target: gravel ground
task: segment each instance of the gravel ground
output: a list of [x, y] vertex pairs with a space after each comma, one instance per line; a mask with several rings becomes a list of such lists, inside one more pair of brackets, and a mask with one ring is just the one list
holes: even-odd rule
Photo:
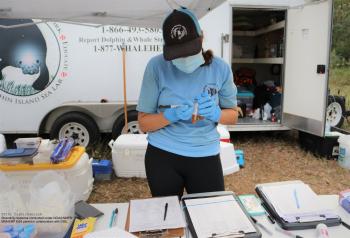
[[[236, 149], [243, 149], [245, 154], [246, 166], [238, 172], [231, 175], [225, 176], [225, 188], [239, 194], [254, 193], [254, 188], [256, 184], [270, 182], [299, 179], [310, 185], [315, 192], [319, 194], [335, 194], [342, 190], [350, 187], [350, 171], [339, 167], [336, 161], [319, 158], [308, 152], [306, 152], [299, 147], [296, 132], [291, 132], [269, 133], [246, 133], [232, 134], [231, 137]], [[114, 177], [112, 181], [104, 182], [95, 182], [93, 191], [88, 202], [97, 202], [101, 203], [110, 202], [126, 202], [131, 199], [151, 197], [146, 179], [130, 178], [127, 179]], [[93, 150], [88, 151], [96, 158], [111, 158], [110, 151], [107, 145], [110, 138], [105, 137], [99, 145]]]

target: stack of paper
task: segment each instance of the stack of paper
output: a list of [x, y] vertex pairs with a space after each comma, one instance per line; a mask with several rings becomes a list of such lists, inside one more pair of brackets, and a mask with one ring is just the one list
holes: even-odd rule
[[177, 196], [172, 196], [170, 197], [165, 197], [145, 199], [133, 200], [130, 201], [130, 224], [129, 231], [132, 232], [147, 231], [164, 229], [185, 228], [185, 223], [184, 219]]
[[332, 210], [324, 206], [320, 201], [317, 195], [308, 185], [301, 182], [297, 182], [295, 183], [290, 183], [274, 185], [263, 186], [261, 189], [264, 194], [275, 210], [279, 216], [288, 222], [300, 222], [317, 221], [324, 220], [327, 218], [336, 218], [337, 216]]

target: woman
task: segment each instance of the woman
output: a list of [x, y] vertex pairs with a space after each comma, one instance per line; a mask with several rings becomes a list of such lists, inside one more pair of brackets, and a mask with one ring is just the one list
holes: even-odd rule
[[[230, 67], [222, 60], [213, 56], [211, 51], [202, 52], [202, 46], [203, 36], [197, 19], [192, 12], [185, 8], [179, 8], [168, 15], [163, 23], [163, 35], [164, 43], [163, 54], [150, 59], [145, 71], [137, 109], [139, 113], [138, 117], [140, 128], [143, 132], [148, 132], [148, 145], [145, 157], [146, 173], [152, 196], [164, 196], [177, 195], [181, 197], [185, 188], [187, 193], [194, 193], [224, 190], [224, 179], [219, 154], [220, 150], [219, 135], [216, 129], [217, 124], [235, 124], [237, 120], [236, 89]], [[192, 114], [195, 108], [201, 119], [192, 122]]]

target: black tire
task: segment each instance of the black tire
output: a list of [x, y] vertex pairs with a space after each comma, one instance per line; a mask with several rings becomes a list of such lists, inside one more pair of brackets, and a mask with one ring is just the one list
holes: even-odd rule
[[[83, 129], [82, 134], [77, 136], [81, 138], [75, 138], [74, 138], [78, 134], [74, 134], [73, 138], [75, 139], [78, 144], [86, 146], [95, 144], [99, 141], [100, 137], [100, 134], [99, 129], [97, 125], [93, 119], [89, 116], [85, 114], [78, 112], [71, 112], [62, 115], [56, 119], [56, 120], [53, 124], [50, 134], [51, 139], [62, 139], [59, 136], [60, 131], [65, 125], [66, 127], [71, 123], [75, 123], [73, 124], [79, 127], [79, 125], [85, 127], [86, 130], [88, 134], [86, 136]], [[86, 138], [88, 135], [88, 142], [86, 142]]]
[[328, 97], [328, 101], [326, 113], [327, 113], [326, 118], [326, 120], [330, 122], [331, 126], [334, 127], [341, 128], [344, 122], [345, 104], [345, 98], [341, 96], [335, 96], [329, 95]]
[[[138, 112], [133, 110], [134, 111], [128, 111], [128, 134], [143, 134], [143, 132], [139, 129], [138, 122]], [[112, 131], [112, 138], [116, 138], [121, 134], [125, 124], [124, 114], [121, 114], [116, 120], [113, 126]]]

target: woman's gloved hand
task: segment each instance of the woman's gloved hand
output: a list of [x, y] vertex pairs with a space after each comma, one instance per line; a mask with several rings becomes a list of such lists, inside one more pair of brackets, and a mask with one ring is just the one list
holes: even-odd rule
[[165, 110], [163, 114], [166, 119], [172, 123], [176, 122], [180, 120], [190, 120], [193, 112], [193, 106], [187, 105], [183, 105], [175, 108], [169, 108]]
[[221, 111], [220, 107], [216, 104], [215, 100], [206, 92], [203, 92], [198, 98], [197, 96], [198, 102], [198, 114], [203, 117], [214, 122], [219, 122], [221, 115]]

